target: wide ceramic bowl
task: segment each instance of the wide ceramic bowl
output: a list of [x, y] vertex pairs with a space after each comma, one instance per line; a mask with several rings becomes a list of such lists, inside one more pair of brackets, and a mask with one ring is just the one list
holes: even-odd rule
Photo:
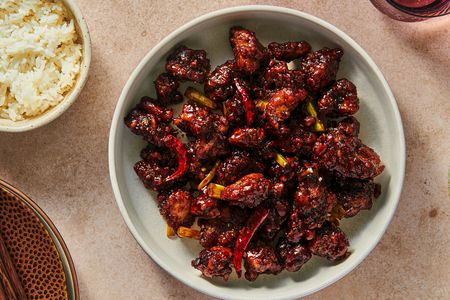
[[[401, 118], [393, 95], [386, 81], [377, 66], [362, 48], [341, 30], [318, 18], [295, 10], [270, 6], [241, 6], [216, 11], [200, 17], [184, 25], [166, 37], [146, 55], [131, 75], [123, 90], [116, 108], [111, 127], [109, 145], [109, 163], [111, 180], [118, 206], [130, 230], [143, 249], [163, 268], [175, 277], [189, 286], [202, 292], [216, 297], [228, 299], [290, 299], [310, 294], [331, 284], [350, 272], [367, 256], [380, 240], [394, 213], [401, 193], [405, 164], [405, 146]], [[166, 225], [159, 213], [155, 200], [155, 195], [145, 188], [133, 170], [133, 164], [139, 160], [139, 153], [144, 144], [141, 138], [131, 133], [123, 123], [123, 118], [143, 95], [156, 96], [151, 82], [163, 71], [166, 56], [181, 43], [193, 48], [206, 50], [213, 66], [233, 57], [228, 40], [228, 30], [235, 25], [241, 25], [254, 31], [264, 45], [272, 41], [308, 40], [315, 49], [340, 46], [345, 52], [337, 78], [346, 77], [355, 83], [358, 88], [361, 106], [357, 116], [361, 123], [361, 139], [379, 153], [386, 167], [385, 171], [375, 180], [382, 184], [382, 194], [370, 211], [364, 211], [354, 218], [344, 220], [341, 227], [349, 236], [351, 254], [345, 261], [335, 264], [320, 258], [313, 258], [297, 273], [284, 272], [276, 276], [266, 275], [260, 276], [254, 283], [233, 277], [227, 282], [218, 279], [208, 280], [189, 265], [201, 249], [197, 241], [185, 239], [170, 240], [165, 236]]]
[[19, 121], [13, 121], [8, 119], [0, 118], [0, 132], [22, 132], [31, 130], [45, 125], [56, 119], [66, 111], [76, 100], [84, 86], [88, 78], [88, 74], [91, 60], [91, 44], [89, 32], [86, 22], [75, 0], [62, 0], [63, 3], [72, 15], [74, 19], [77, 32], [79, 36], [79, 41], [82, 46], [82, 59], [80, 67], [80, 72], [75, 84], [70, 91], [61, 102], [39, 115]]

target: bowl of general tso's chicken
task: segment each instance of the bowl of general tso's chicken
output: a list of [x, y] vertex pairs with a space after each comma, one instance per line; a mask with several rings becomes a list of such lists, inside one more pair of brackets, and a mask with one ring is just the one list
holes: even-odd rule
[[402, 123], [394, 97], [380, 71], [361, 47], [337, 28], [315, 17], [294, 10], [268, 6], [243, 6], [216, 11], [191, 21], [165, 38], [148, 53], [133, 73], [124, 88], [116, 108], [110, 133], [109, 158], [111, 180], [119, 208], [134, 237], [155, 262], [184, 283], [206, 294], [225, 299], [291, 299], [312, 293], [331, 284], [355, 268], [370, 252], [382, 237], [396, 209], [404, 178], [405, 150]]

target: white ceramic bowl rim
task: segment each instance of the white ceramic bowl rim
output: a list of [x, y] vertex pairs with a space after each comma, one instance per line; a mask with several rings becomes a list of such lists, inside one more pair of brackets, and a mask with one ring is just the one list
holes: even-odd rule
[[[367, 256], [375, 247], [383, 235], [392, 219], [399, 201], [403, 185], [405, 165], [405, 141], [401, 117], [395, 99], [391, 90], [380, 70], [369, 56], [355, 41], [342, 31], [329, 23], [312, 15], [292, 9], [281, 7], [265, 5], [246, 5], [227, 8], [211, 12], [196, 18], [183, 25], [168, 35], [147, 53], [132, 73], [123, 89], [115, 110], [110, 131], [108, 155], [109, 155], [109, 164], [110, 178], [118, 207], [129, 229], [134, 237], [147, 254], [159, 265], [173, 276], [185, 284], [211, 296], [223, 298], [230, 298], [224, 293], [213, 292], [202, 286], [192, 286], [187, 278], [182, 277], [171, 269], [150, 247], [148, 247], [138, 232], [128, 213], [123, 201], [117, 179], [115, 155], [114, 150], [115, 138], [117, 127], [122, 125], [122, 120], [119, 119], [124, 106], [126, 97], [135, 80], [140, 74], [144, 68], [148, 60], [166, 44], [177, 37], [178, 35], [192, 27], [219, 16], [231, 14], [238, 12], [275, 12], [295, 16], [309, 20], [333, 32], [357, 51], [369, 65], [380, 80], [388, 96], [388, 100], [392, 106], [396, 126], [399, 132], [399, 146], [402, 158], [398, 163], [398, 168], [400, 176], [399, 181], [401, 183], [393, 188], [392, 199], [394, 202], [393, 208], [390, 212], [384, 227], [378, 236], [374, 236], [371, 244], [365, 249], [365, 253], [349, 267], [320, 285], [314, 288], [284, 294], [280, 297], [275, 297], [270, 296], [271, 299], [292, 299], [311, 294], [323, 288], [332, 284], [340, 279], [356, 268]], [[242, 299], [251, 299], [243, 295]]]
[[74, 0], [63, 0], [63, 3], [67, 9], [71, 12], [78, 26], [80, 32], [78, 32], [83, 42], [83, 51], [80, 72], [73, 88], [65, 97], [62, 101], [42, 114], [31, 118], [15, 122], [7, 119], [0, 119], [0, 131], [9, 132], [22, 132], [32, 130], [50, 123], [61, 115], [74, 103], [84, 86], [88, 78], [88, 74], [91, 61], [91, 44], [89, 32], [87, 24], [78, 6]]

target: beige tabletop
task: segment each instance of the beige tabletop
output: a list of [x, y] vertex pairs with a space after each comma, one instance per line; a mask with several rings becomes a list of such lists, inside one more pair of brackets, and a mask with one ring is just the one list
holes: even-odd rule
[[72, 254], [77, 269], [82, 299], [211, 299], [177, 281], [153, 262], [144, 252], [129, 232], [116, 206], [108, 175], [107, 151], [109, 128], [113, 112], [121, 90], [130, 74], [146, 52], [170, 32], [195, 17], [220, 8], [242, 4], [270, 4], [294, 8], [317, 16], [335, 25], [347, 33], [368, 52], [382, 70], [396, 97], [403, 120], [407, 144], [407, 160], [405, 184], [399, 206], [392, 222], [380, 243], [364, 262], [342, 280], [308, 298], [311, 299], [450, 299], [450, 203], [447, 187], [447, 175], [450, 159], [450, 17], [417, 24], [398, 23], [382, 15], [367, 0], [239, 1], [111, 0], [107, 1], [77, 0], [91, 31], [93, 56], [89, 80], [79, 99], [63, 116], [46, 126], [28, 133], [0, 134], [0, 177], [14, 185], [30, 196], [47, 212], [61, 232]]

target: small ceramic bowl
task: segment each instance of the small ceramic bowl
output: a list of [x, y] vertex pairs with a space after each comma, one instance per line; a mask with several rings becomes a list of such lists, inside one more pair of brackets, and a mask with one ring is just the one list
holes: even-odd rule
[[65, 6], [71, 13], [75, 21], [75, 25], [83, 48], [82, 55], [81, 69], [77, 80], [73, 88], [60, 103], [41, 114], [37, 116], [18, 121], [14, 121], [7, 119], [0, 118], [0, 132], [20, 132], [27, 131], [46, 125], [64, 113], [75, 101], [86, 83], [91, 60], [91, 45], [89, 31], [85, 20], [83, 17], [79, 8], [74, 0], [62, 0]]
[[[116, 108], [111, 127], [109, 145], [109, 167], [112, 184], [118, 206], [131, 232], [142, 247], [162, 268], [187, 285], [204, 293], [223, 299], [292, 299], [307, 295], [326, 287], [350, 272], [371, 252], [383, 235], [396, 209], [402, 188], [405, 166], [405, 143], [401, 118], [393, 94], [379, 69], [365, 51], [346, 34], [332, 25], [318, 18], [292, 9], [270, 6], [240, 6], [212, 12], [187, 23], [169, 35], [154, 47], [144, 58], [131, 75], [122, 92]], [[195, 49], [205, 49], [213, 67], [233, 57], [228, 38], [229, 29], [237, 24], [254, 31], [262, 43], [307, 40], [315, 50], [325, 47], [341, 47], [345, 53], [340, 65], [338, 78], [347, 78], [357, 85], [360, 102], [360, 110], [356, 116], [361, 124], [360, 138], [379, 153], [386, 168], [376, 180], [382, 185], [382, 194], [375, 202], [371, 210], [362, 212], [353, 218], [342, 221], [341, 228], [349, 236], [351, 254], [345, 261], [335, 264], [314, 256], [300, 271], [293, 273], [283, 272], [276, 276], [262, 275], [253, 283], [233, 276], [226, 282], [219, 278], [210, 280], [202, 277], [199, 271], [191, 267], [191, 260], [197, 256], [201, 248], [197, 241], [186, 239], [169, 240], [165, 235], [166, 225], [158, 210], [155, 194], [146, 189], [133, 170], [133, 166], [139, 159], [139, 153], [145, 144], [141, 138], [131, 133], [123, 122], [124, 117], [144, 95], [155, 96], [154, 86], [150, 84], [164, 69], [165, 58], [178, 46], [182, 44]], [[185, 85], [179, 90], [184, 91]]]

